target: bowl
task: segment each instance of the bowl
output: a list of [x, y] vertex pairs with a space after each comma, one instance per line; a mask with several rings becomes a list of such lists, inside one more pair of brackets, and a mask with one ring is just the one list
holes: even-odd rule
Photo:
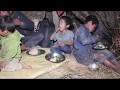
[[29, 49], [26, 53], [27, 54], [33, 56], [37, 56], [43, 54], [45, 54], [45, 50], [39, 49], [37, 49], [37, 53], [35, 54], [31, 54]]
[[64, 61], [65, 60], [65, 56], [57, 53], [49, 53], [45, 55], [45, 59], [49, 61], [54, 63], [58, 63]]
[[93, 47], [93, 49], [100, 50], [108, 49], [107, 48], [107, 46], [105, 46], [102, 44], [94, 44]]
[[95, 63], [90, 64], [88, 65], [88, 69], [91, 71], [98, 71], [99, 70], [99, 66]]

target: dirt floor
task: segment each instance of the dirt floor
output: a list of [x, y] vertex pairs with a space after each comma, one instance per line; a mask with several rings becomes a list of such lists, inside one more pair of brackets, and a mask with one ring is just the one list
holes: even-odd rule
[[[120, 79], [120, 75], [115, 72], [114, 71], [109, 69], [101, 64], [99, 64], [100, 68], [99, 67], [99, 71], [89, 71], [87, 67], [81, 64], [77, 63], [75, 59], [74, 60], [72, 55], [71, 57], [68, 57], [71, 59], [66, 59], [66, 62], [64, 63], [59, 67], [58, 68], [44, 74], [39, 76], [40, 77], [35, 78], [38, 79]], [[27, 16], [32, 20], [33, 20], [33, 17], [38, 18], [41, 20], [42, 20], [45, 14], [45, 13], [43, 10], [42, 12], [40, 11], [41, 12], [35, 11], [33, 12], [29, 11], [27, 12], [23, 11], [23, 13]], [[52, 20], [51, 13], [49, 12], [48, 11], [47, 16], [50, 20], [50, 21]]]
[[85, 66], [81, 64], [80, 64], [75, 60], [73, 56], [69, 56], [68, 58], [70, 59], [66, 59], [66, 62], [56, 69], [53, 70], [42, 75], [41, 75], [35, 79], [120, 79], [120, 75], [113, 71], [114, 70], [109, 69], [103, 65], [102, 64], [98, 64], [100, 67], [98, 71], [92, 71], [88, 70], [87, 66]]

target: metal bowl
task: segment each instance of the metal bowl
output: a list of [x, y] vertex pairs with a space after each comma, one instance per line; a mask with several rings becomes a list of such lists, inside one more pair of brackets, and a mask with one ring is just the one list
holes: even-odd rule
[[38, 50], [38, 53], [34, 55], [29, 53], [31, 51], [29, 50], [25, 53], [32, 56], [37, 56], [45, 53], [45, 50], [40, 49], [36, 49]]
[[45, 54], [45, 59], [52, 62], [57, 63], [61, 62], [65, 60], [65, 56], [63, 55], [61, 55], [57, 53], [50, 53], [46, 55]]
[[90, 64], [88, 65], [88, 69], [91, 71], [98, 71], [99, 70], [99, 66], [95, 63]]
[[106, 48], [108, 47], [100, 43], [96, 44], [94, 44], [93, 47], [93, 49], [100, 50], [108, 49]]

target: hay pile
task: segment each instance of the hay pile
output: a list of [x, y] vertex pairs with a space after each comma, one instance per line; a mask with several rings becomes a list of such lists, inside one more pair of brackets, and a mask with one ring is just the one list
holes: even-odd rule
[[63, 64], [58, 68], [52, 71], [42, 75], [36, 78], [37, 79], [119, 79], [120, 77], [120, 75], [112, 70], [110, 69], [109, 69], [103, 65], [101, 64], [97, 64], [100, 66], [99, 71], [89, 71], [87, 67], [81, 64], [77, 63], [75, 59], [72, 57], [73, 58], [69, 57], [67, 57], [72, 59], [67, 59], [67, 62]]

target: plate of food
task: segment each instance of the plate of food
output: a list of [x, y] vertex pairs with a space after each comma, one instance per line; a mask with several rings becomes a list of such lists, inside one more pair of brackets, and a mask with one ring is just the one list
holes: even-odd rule
[[46, 55], [45, 58], [47, 60], [54, 63], [58, 63], [64, 61], [65, 60], [65, 56], [63, 55], [61, 55], [57, 53], [50, 53]]
[[108, 47], [103, 45], [104, 44], [95, 44], [94, 46], [93, 44], [93, 49], [100, 50], [106, 49]]
[[30, 50], [29, 50], [25, 53], [32, 56], [37, 56], [45, 53], [45, 50], [39, 49], [32, 49]]

